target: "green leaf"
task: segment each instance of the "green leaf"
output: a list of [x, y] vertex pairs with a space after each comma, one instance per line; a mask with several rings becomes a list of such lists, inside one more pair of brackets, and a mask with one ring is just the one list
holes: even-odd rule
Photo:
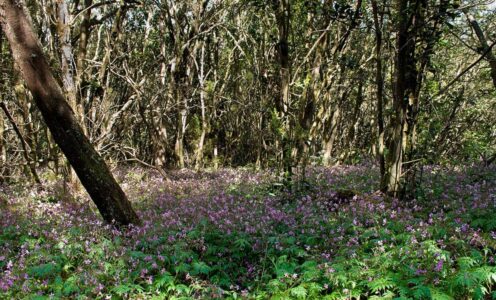
[[60, 273], [61, 269], [59, 265], [57, 264], [52, 263], [48, 263], [46, 264], [42, 264], [38, 266], [32, 267], [28, 270], [28, 274], [34, 277], [44, 279], [52, 277]]
[[27, 299], [34, 300], [48, 300], [49, 298], [50, 297], [39, 295], [33, 295], [31, 296]]
[[179, 265], [175, 267], [175, 272], [178, 273], [186, 273], [190, 271], [191, 270], [191, 266], [189, 264], [185, 263], [180, 263]]
[[251, 246], [250, 242], [246, 239], [242, 238], [239, 238], [234, 241], [234, 246], [238, 249], [242, 250]]
[[189, 294], [191, 290], [189, 287], [183, 284], [178, 284], [180, 285], [176, 285], [175, 288], [176, 291], [181, 294]]
[[64, 283], [62, 292], [64, 295], [65, 296], [69, 296], [72, 294], [79, 292], [80, 290], [77, 284], [77, 277], [73, 276], [70, 276]]
[[473, 273], [469, 272], [462, 272], [456, 276], [454, 281], [457, 286], [469, 288], [470, 287], [474, 287], [474, 286], [477, 282], [477, 278], [475, 277]]
[[383, 278], [379, 278], [372, 281], [367, 284], [370, 289], [375, 293], [382, 291], [385, 291], [394, 287], [395, 287], [395, 283], [393, 282], [391, 278], [387, 277]]
[[430, 289], [426, 286], [421, 285], [416, 287], [415, 286], [413, 294], [415, 299], [431, 299], [432, 297]]
[[113, 288], [112, 287], [112, 291], [121, 296], [130, 292], [133, 289], [129, 286], [124, 284], [122, 284], [117, 286]]
[[199, 261], [201, 262], [195, 262], [192, 264], [193, 268], [193, 273], [194, 275], [201, 274], [207, 275], [210, 271], [211, 269], [206, 263]]
[[292, 295], [298, 298], [306, 298], [307, 294], [307, 290], [304, 286], [300, 285], [296, 287], [295, 287], [290, 290], [291, 295]]
[[432, 288], [430, 288], [432, 300], [453, 300], [454, 298], [438, 289]]
[[473, 295], [473, 299], [477, 300], [482, 299], [484, 299], [484, 297], [488, 292], [487, 288], [483, 286], [479, 286], [474, 290]]
[[146, 257], [146, 254], [140, 251], [131, 251], [130, 254], [131, 257], [137, 259], [142, 259]]
[[174, 277], [168, 272], [166, 272], [162, 274], [156, 277], [156, 278], [154, 281], [155, 286], [160, 289], [161, 288], [164, 286], [168, 286], [174, 283]]

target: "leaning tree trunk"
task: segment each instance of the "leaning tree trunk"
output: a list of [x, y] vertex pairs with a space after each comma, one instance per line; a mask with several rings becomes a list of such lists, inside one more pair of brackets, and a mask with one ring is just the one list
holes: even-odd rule
[[10, 44], [14, 59], [18, 65], [28, 88], [32, 94], [37, 106], [40, 110], [46, 123], [52, 134], [55, 141], [61, 149], [75, 170], [81, 182], [86, 189], [105, 220], [121, 225], [133, 223], [139, 223], [138, 217], [132, 208], [124, 193], [116, 181], [102, 158], [96, 151], [82, 130], [75, 117], [74, 113], [66, 101], [61, 89], [51, 71], [25, 12], [21, 0], [0, 0], [0, 19], [3, 30]]
[[483, 53], [487, 52], [486, 58], [489, 63], [490, 67], [490, 72], [494, 87], [496, 88], [496, 58], [492, 51], [488, 42], [486, 36], [480, 27], [475, 17], [466, 10], [463, 10], [471, 27], [475, 33], [479, 41], [481, 49]]

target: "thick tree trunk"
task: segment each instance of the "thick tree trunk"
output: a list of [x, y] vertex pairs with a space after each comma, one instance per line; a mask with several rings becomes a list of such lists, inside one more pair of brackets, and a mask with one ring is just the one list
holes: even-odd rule
[[[314, 52], [313, 57], [313, 61], [308, 63], [308, 69], [307, 78], [310, 79], [306, 87], [304, 106], [300, 107], [299, 128], [296, 137], [296, 152], [294, 163], [302, 166], [303, 174], [305, 173], [306, 167], [310, 154], [310, 148], [313, 142], [312, 131], [315, 123], [317, 111], [316, 110], [320, 102], [322, 89], [318, 87], [322, 80], [321, 70], [324, 53], [328, 43], [328, 37], [327, 39], [329, 24], [323, 32], [315, 42], [316, 43], [307, 43], [308, 54], [305, 56], [308, 57]], [[315, 29], [309, 24], [315, 19], [315, 14], [311, 13], [307, 17], [307, 21], [309, 25], [306, 33], [309, 37]]]
[[97, 206], [104, 219], [109, 222], [114, 222], [120, 225], [124, 225], [132, 223], [139, 223], [138, 217], [132, 208], [123, 191], [117, 183], [103, 159], [95, 150], [79, 125], [72, 110], [66, 101], [62, 92], [50, 69], [20, 1], [8, 0], [0, 0], [0, 15], [3, 30], [10, 44], [14, 59], [18, 65], [29, 89], [43, 117], [55, 140], [73, 167], [82, 183]]
[[416, 63], [415, 58], [415, 33], [411, 29], [409, 6], [409, 0], [397, 0], [397, 11], [398, 15], [397, 28], [396, 48], [395, 77], [394, 101], [393, 106], [395, 113], [392, 121], [393, 133], [388, 155], [386, 173], [383, 180], [387, 187], [387, 192], [394, 196], [399, 196], [400, 191], [402, 186], [401, 181], [403, 169], [403, 158], [407, 145], [409, 129], [408, 118], [409, 110], [416, 104], [415, 93], [417, 85], [417, 73], [415, 67]]

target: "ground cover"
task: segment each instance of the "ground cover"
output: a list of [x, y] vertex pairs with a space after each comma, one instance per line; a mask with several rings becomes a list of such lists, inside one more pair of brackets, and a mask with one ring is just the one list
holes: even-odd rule
[[371, 165], [365, 163], [358, 166], [341, 166], [330, 168], [310, 168], [305, 179], [297, 178], [289, 190], [270, 172], [256, 172], [243, 169], [226, 169], [214, 172], [175, 172], [169, 181], [152, 172], [139, 169], [117, 170], [117, 176], [143, 221], [142, 226], [119, 229], [103, 223], [92, 203], [82, 195], [76, 200], [62, 199], [55, 180], [45, 178], [45, 191], [29, 188], [21, 184], [0, 187], [0, 299], [217, 299], [470, 299], [496, 298], [494, 287], [496, 280], [496, 168], [476, 166], [453, 167], [427, 166], [423, 168], [420, 187], [415, 199], [407, 202], [389, 198], [376, 191], [378, 184], [378, 171]]

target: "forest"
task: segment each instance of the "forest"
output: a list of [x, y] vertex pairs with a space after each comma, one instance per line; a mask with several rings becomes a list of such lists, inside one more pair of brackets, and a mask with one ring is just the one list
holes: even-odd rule
[[347, 299], [496, 299], [496, 0], [0, 0], [0, 299]]

